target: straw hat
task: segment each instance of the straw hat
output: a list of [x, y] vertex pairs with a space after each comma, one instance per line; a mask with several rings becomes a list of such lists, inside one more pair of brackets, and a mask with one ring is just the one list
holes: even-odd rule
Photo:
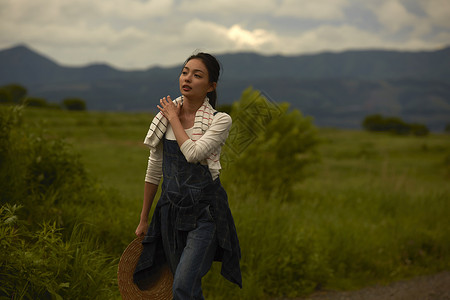
[[145, 290], [140, 290], [133, 281], [133, 273], [143, 248], [142, 244], [143, 236], [135, 238], [127, 247], [120, 258], [118, 269], [118, 284], [122, 299], [129, 300], [147, 299], [164, 300], [172, 299], [172, 292], [173, 276], [168, 266], [166, 264], [160, 271], [160, 273], [155, 282]]

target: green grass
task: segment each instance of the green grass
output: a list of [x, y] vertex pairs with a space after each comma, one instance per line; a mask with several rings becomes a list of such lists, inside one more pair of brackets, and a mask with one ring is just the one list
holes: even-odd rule
[[324, 143], [321, 148], [323, 162], [317, 168], [315, 175], [297, 186], [297, 192], [303, 207], [303, 218], [309, 220], [304, 224], [317, 229], [317, 234], [329, 247], [329, 257], [337, 258], [333, 269], [335, 273], [329, 285], [336, 288], [358, 287], [371, 282], [383, 282], [404, 277], [447, 269], [449, 264], [450, 237], [448, 233], [450, 222], [447, 216], [450, 211], [450, 192], [448, 160], [450, 141], [447, 135], [433, 135], [426, 137], [403, 137], [357, 131], [329, 130], [321, 130]]
[[[322, 129], [319, 131], [321, 162], [309, 167], [310, 176], [295, 185], [293, 197], [288, 200], [265, 195], [245, 185], [237, 186], [225, 179], [223, 183], [227, 189], [242, 248], [242, 266], [244, 287], [241, 291], [220, 277], [218, 263], [205, 279], [205, 291], [209, 299], [261, 299], [273, 297], [294, 297], [308, 293], [319, 287], [333, 289], [352, 289], [373, 283], [385, 283], [396, 279], [437, 272], [450, 268], [450, 217], [450, 138], [446, 135], [431, 134], [425, 137], [397, 136], [348, 130]], [[139, 220], [148, 150], [142, 143], [152, 117], [146, 113], [73, 112], [33, 109], [25, 109], [24, 120], [31, 130], [44, 125], [47, 135], [65, 138], [79, 154], [89, 173], [118, 195], [114, 208], [108, 208], [115, 217], [116, 228], [120, 227], [119, 249], [131, 240]], [[223, 169], [224, 179], [232, 177]], [[272, 172], [276, 177], [276, 170], [261, 170], [261, 172]], [[98, 207], [99, 213], [106, 208]]]
[[135, 113], [131, 114], [121, 113], [51, 111], [53, 110], [26, 109], [25, 120], [31, 124], [37, 124], [42, 123], [48, 134], [63, 138], [73, 146], [74, 150], [80, 154], [83, 162], [92, 174], [108, 186], [116, 188], [121, 195], [132, 200], [141, 199], [143, 187], [143, 179], [145, 175], [145, 167], [148, 154], [147, 148], [142, 143], [152, 117], [150, 113]]
[[0, 269], [0, 276], [2, 283], [0, 290], [0, 299], [112, 299], [117, 296], [115, 276], [117, 269], [114, 263], [117, 259], [105, 254], [102, 250], [97, 238], [85, 230], [83, 226], [76, 226], [69, 237], [64, 239], [61, 230], [57, 227], [56, 222], [43, 222], [39, 227], [27, 226], [26, 222], [17, 218], [17, 212], [21, 209], [19, 206], [6, 204], [0, 207], [0, 226], [1, 248], [0, 259], [2, 263]]

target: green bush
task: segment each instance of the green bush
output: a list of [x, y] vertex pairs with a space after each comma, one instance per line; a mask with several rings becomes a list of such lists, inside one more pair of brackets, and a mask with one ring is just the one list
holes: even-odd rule
[[53, 103], [48, 103], [46, 99], [37, 97], [27, 97], [27, 89], [21, 85], [15, 84], [11, 84], [4, 86], [0, 87], [0, 104], [6, 104], [25, 105], [29, 107], [52, 108], [60, 108], [59, 104]]
[[[5, 248], [2, 252], [0, 269], [2, 288], [0, 295], [21, 299], [111, 299], [118, 291], [115, 285], [116, 260], [104, 253], [110, 253], [115, 256], [123, 250], [123, 235], [119, 222], [114, 221], [113, 210], [107, 208], [116, 204], [117, 196], [103, 189], [96, 181], [89, 177], [77, 154], [73, 153], [65, 142], [52, 136], [35, 124], [32, 130], [22, 123], [21, 113], [23, 108], [19, 106], [0, 107], [0, 124], [2, 128], [0, 144], [0, 202], [2, 206], [3, 222], [0, 234], [7, 234], [1, 239]], [[18, 219], [26, 221], [18, 223], [11, 222]], [[23, 208], [17, 210], [18, 205]]]
[[429, 129], [425, 125], [416, 123], [410, 124], [406, 123], [401, 119], [397, 117], [384, 117], [379, 114], [372, 115], [366, 116], [362, 123], [363, 128], [369, 131], [388, 132], [399, 135], [405, 135], [412, 134], [418, 136], [424, 136], [429, 134]]
[[243, 94], [239, 102], [234, 103], [231, 114], [233, 119], [233, 124], [227, 141], [224, 150], [222, 161], [228, 175], [224, 180], [233, 183], [237, 188], [246, 185], [251, 186], [254, 192], [261, 192], [262, 195], [279, 194], [283, 195], [282, 199], [290, 199], [293, 183], [299, 182], [306, 178], [308, 167], [319, 159], [316, 149], [319, 141], [317, 130], [313, 125], [311, 119], [303, 116], [299, 110], [288, 111], [288, 104], [277, 104], [270, 101], [259, 92], [248, 88]]
[[94, 193], [92, 186], [87, 177], [86, 171], [80, 161], [79, 156], [69, 151], [67, 144], [60, 139], [55, 139], [45, 134], [45, 130], [38, 133], [32, 133], [26, 128], [22, 127], [21, 115], [22, 107], [5, 107], [0, 110], [0, 123], [2, 127], [2, 138], [0, 144], [0, 167], [1, 175], [0, 190], [0, 203], [7, 203], [24, 205], [22, 211], [30, 221], [40, 221], [46, 218], [54, 218], [61, 221], [61, 206], [65, 203], [76, 203], [76, 199], [89, 197], [90, 193]]
[[86, 104], [84, 100], [76, 98], [67, 98], [62, 101], [62, 104], [65, 109], [75, 111], [85, 111], [86, 109]]
[[17, 217], [18, 206], [6, 204], [0, 207], [0, 259], [1, 263], [0, 272], [0, 280], [2, 284], [0, 290], [0, 297], [11, 299], [109, 299], [113, 298], [116, 283], [114, 279], [116, 270], [111, 258], [98, 249], [99, 245], [90, 235], [85, 233], [82, 227], [78, 226], [73, 230], [70, 238], [64, 241], [62, 235], [55, 222], [44, 221], [37, 230], [32, 226], [28, 226]]
[[27, 93], [27, 89], [24, 87], [18, 84], [11, 84], [0, 87], [0, 103], [5, 103], [22, 104], [24, 99], [26, 98]]
[[0, 104], [9, 104], [13, 103], [9, 93], [5, 88], [0, 88]]
[[0, 183], [0, 203], [8, 202], [12, 199], [18, 199], [22, 198], [22, 191], [23, 187], [20, 182], [16, 178], [23, 175], [24, 170], [21, 158], [22, 152], [16, 148], [21, 146], [22, 137], [16, 137], [13, 133], [14, 130], [22, 124], [22, 107], [18, 106], [6, 106], [4, 107], [0, 107]]
[[47, 102], [47, 100], [43, 98], [29, 97], [28, 97], [24, 100], [24, 104], [27, 106], [34, 107], [48, 107], [49, 105]]
[[416, 136], [425, 136], [429, 134], [429, 129], [423, 124], [412, 123], [412, 124], [408, 125], [410, 126], [411, 133]]

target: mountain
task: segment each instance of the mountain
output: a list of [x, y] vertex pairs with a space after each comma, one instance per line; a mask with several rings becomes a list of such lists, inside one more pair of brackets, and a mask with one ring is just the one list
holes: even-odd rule
[[227, 76], [236, 76], [240, 78], [286, 78], [309, 79], [338, 78], [381, 79], [413, 78], [420, 79], [437, 79], [450, 77], [450, 47], [442, 50], [429, 52], [415, 52], [373, 51], [349, 51], [341, 53], [326, 53], [288, 57], [280, 56], [265, 56], [249, 53], [232, 54], [221, 56], [222, 63], [226, 66], [239, 66], [239, 68], [233, 67]]
[[[423, 52], [408, 52], [375, 50], [365, 51], [347, 51], [339, 53], [323, 53], [311, 55], [287, 56], [265, 56], [254, 53], [240, 53], [219, 55], [223, 70], [218, 89], [220, 104], [228, 104], [238, 99], [243, 90], [249, 86], [262, 91], [266, 97], [276, 102], [289, 102], [293, 108], [299, 109], [306, 115], [314, 117], [315, 123], [320, 126], [359, 128], [363, 118], [368, 114], [379, 113], [388, 116], [398, 116], [409, 122], [424, 123], [433, 130], [441, 131], [450, 121], [450, 47], [439, 50]], [[0, 86], [16, 82], [26, 87], [30, 96], [45, 98], [52, 102], [59, 102], [66, 97], [77, 97], [85, 99], [90, 110], [154, 110], [157, 100], [164, 95], [178, 95], [178, 76], [182, 65], [170, 68], [155, 67], [137, 71], [121, 71], [104, 64], [98, 64], [81, 67], [70, 67], [59, 65], [51, 59], [23, 45], [0, 51]]]

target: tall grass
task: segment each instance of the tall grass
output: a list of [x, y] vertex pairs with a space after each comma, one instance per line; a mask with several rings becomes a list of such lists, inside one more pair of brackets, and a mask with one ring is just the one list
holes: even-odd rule
[[381, 282], [449, 268], [450, 237], [446, 232], [450, 222], [446, 216], [450, 211], [448, 175], [445, 158], [448, 154], [449, 144], [447, 137], [435, 135], [420, 138], [414, 137], [397, 137], [381, 134], [370, 134], [363, 132], [323, 130], [324, 143], [322, 150], [323, 163], [318, 167], [316, 176], [296, 186], [303, 212], [302, 217], [308, 221], [309, 226], [316, 228], [318, 240], [327, 245], [330, 260], [334, 275], [329, 282], [329, 287], [342, 288], [358, 287], [373, 282]]
[[0, 168], [1, 172], [0, 191], [0, 222], [1, 250], [0, 279], [2, 285], [0, 296], [9, 299], [111, 299], [117, 295], [115, 274], [117, 258], [114, 251], [123, 245], [116, 236], [121, 230], [120, 223], [107, 207], [102, 210], [96, 209], [107, 204], [115, 204], [118, 198], [101, 187], [88, 175], [77, 154], [70, 151], [69, 146], [60, 139], [50, 137], [40, 128], [24, 124], [20, 107], [0, 107], [0, 123], [2, 130], [2, 138], [0, 142]]
[[[235, 180], [237, 166], [227, 165], [221, 175], [229, 196], [230, 205], [235, 219], [242, 250], [243, 290], [233, 286], [219, 275], [220, 264], [216, 263], [203, 282], [208, 299], [265, 299], [305, 295], [316, 289], [352, 289], [375, 283], [383, 283], [398, 279], [450, 269], [450, 238], [448, 234], [450, 209], [450, 151], [450, 139], [444, 135], [432, 134], [426, 137], [403, 137], [347, 130], [319, 129], [314, 138], [320, 141], [316, 149], [321, 161], [304, 167], [300, 179], [291, 184], [291, 194], [268, 192], [263, 185], [251, 184], [246, 180], [245, 169], [239, 169], [239, 180]], [[47, 136], [63, 137], [79, 155], [88, 175], [98, 179], [109, 190], [102, 192], [109, 197], [114, 194], [110, 203], [87, 197], [89, 204], [79, 205], [65, 204], [61, 210], [75, 209], [78, 215], [90, 216], [91, 229], [99, 235], [115, 240], [110, 253], [118, 257], [128, 242], [132, 240], [141, 207], [143, 181], [148, 151], [141, 143], [151, 119], [151, 114], [133, 113], [66, 112], [26, 109], [24, 113], [24, 124], [44, 124]], [[258, 164], [258, 150], [251, 159], [257, 163], [251, 167], [264, 180], [277, 179], [278, 173], [271, 161]], [[275, 139], [280, 137], [275, 131], [266, 132]], [[266, 157], [274, 158], [268, 149], [264, 149]], [[35, 131], [37, 126], [30, 126], [29, 131]]]
[[1, 299], [113, 299], [116, 295], [115, 288], [116, 284], [115, 279], [116, 268], [112, 257], [99, 250], [100, 245], [96, 239], [81, 226], [76, 226], [71, 232], [71, 236], [64, 240], [61, 231], [54, 222], [43, 221], [36, 229], [17, 217], [20, 206], [5, 204], [0, 209], [0, 234], [2, 250], [0, 256], [1, 260], [0, 277], [1, 282], [0, 295]]

